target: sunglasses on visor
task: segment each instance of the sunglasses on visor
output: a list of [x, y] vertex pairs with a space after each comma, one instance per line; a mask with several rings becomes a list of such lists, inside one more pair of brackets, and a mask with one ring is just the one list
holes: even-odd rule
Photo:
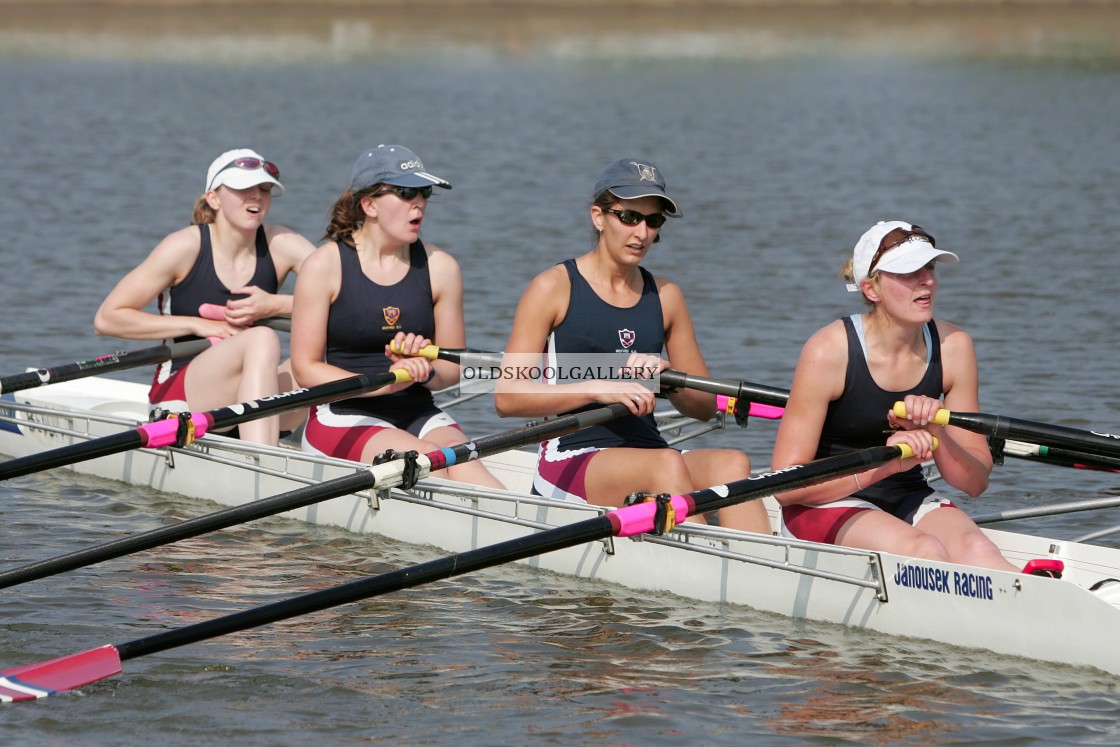
[[937, 246], [933, 236], [917, 225], [912, 225], [911, 229], [898, 227], [885, 234], [881, 240], [878, 248], [869, 266], [867, 273], [869, 275], [873, 272], [880, 258], [887, 252], [916, 236], [927, 240], [931, 245]]

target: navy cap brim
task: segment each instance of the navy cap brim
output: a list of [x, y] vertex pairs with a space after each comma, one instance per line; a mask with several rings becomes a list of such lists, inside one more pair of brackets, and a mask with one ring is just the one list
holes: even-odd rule
[[681, 217], [682, 214], [675, 201], [660, 191], [650, 191], [646, 187], [630, 186], [628, 187], [618, 187], [610, 188], [609, 192], [622, 199], [637, 199], [645, 197], [656, 197], [661, 199], [669, 208], [663, 213], [670, 217]]
[[386, 179], [381, 183], [404, 187], [412, 187], [416, 188], [436, 186], [447, 189], [451, 189], [451, 184], [445, 180], [425, 172], [414, 172], [395, 176]]

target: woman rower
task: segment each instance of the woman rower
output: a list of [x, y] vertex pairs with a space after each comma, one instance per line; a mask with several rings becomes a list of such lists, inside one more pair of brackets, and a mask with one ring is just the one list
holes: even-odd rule
[[[934, 237], [919, 226], [900, 221], [879, 222], [862, 235], [841, 272], [853, 292], [859, 291], [869, 311], [833, 322], [817, 332], [804, 344], [773, 450], [772, 469], [880, 444], [909, 444], [915, 456], [779, 496], [787, 530], [800, 539], [839, 544], [921, 558], [1017, 571], [967, 515], [927, 485], [920, 463], [933, 457], [942, 477], [950, 485], [975, 498], [986, 489], [993, 460], [983, 435], [931, 422], [938, 409], [978, 411], [978, 369], [972, 339], [963, 329], [933, 317], [938, 281], [935, 271], [937, 262], [957, 263], [958, 255], [936, 248]], [[906, 415], [898, 418], [892, 409], [897, 400], [905, 403]]]
[[[534, 278], [520, 300], [506, 350], [507, 356], [548, 352], [550, 366], [561, 364], [565, 356], [621, 354], [628, 366], [662, 371], [671, 366], [691, 374], [708, 374], [680, 287], [663, 278], [657, 278], [640, 266], [667, 218], [681, 215], [657, 166], [643, 159], [623, 159], [610, 164], [597, 179], [589, 211], [596, 241], [592, 251], [549, 268]], [[701, 449], [681, 452], [668, 446], [654, 421], [655, 393], [638, 381], [592, 381], [558, 384], [521, 380], [499, 382], [495, 402], [500, 416], [540, 417], [614, 403], [624, 403], [632, 414], [541, 445], [534, 485], [535, 490], [546, 497], [619, 507], [630, 492], [682, 494], [749, 476], [751, 463], [744, 452], [728, 449]], [[761, 503], [751, 502], [720, 511], [720, 525], [769, 534], [769, 521]], [[704, 421], [715, 414], [715, 396], [692, 390], [679, 390], [666, 395], [679, 412]]]
[[[465, 346], [462, 279], [458, 263], [451, 255], [418, 237], [434, 186], [450, 190], [450, 183], [429, 173], [415, 153], [401, 145], [380, 145], [363, 153], [354, 164], [349, 186], [332, 208], [323, 244], [307, 259], [296, 286], [290, 353], [295, 373], [302, 386], [313, 386], [360, 373], [371, 375], [404, 368], [412, 381], [394, 384], [365, 395], [312, 408], [302, 441], [305, 451], [370, 463], [375, 456], [387, 450], [426, 452], [467, 440], [457, 423], [434, 404], [431, 390], [450, 386], [458, 382], [459, 366], [447, 361], [430, 362], [416, 353], [429, 344], [455, 348]], [[498, 488], [504, 487], [479, 461], [473, 461], [447, 468], [450, 478]]]
[[[204, 191], [195, 203], [192, 224], [165, 237], [141, 264], [128, 273], [105, 298], [93, 319], [97, 334], [140, 340], [216, 338], [222, 342], [193, 357], [165, 362], [157, 368], [149, 394], [150, 407], [172, 411], [209, 410], [294, 389], [290, 366], [280, 363], [281, 345], [277, 333], [269, 328], [252, 326], [257, 320], [291, 314], [292, 296], [278, 292], [289, 273], [296, 272], [315, 247], [302, 236], [286, 227], [264, 223], [274, 198], [284, 192], [276, 166], [251, 149], [235, 149], [219, 155], [208, 168]], [[303, 412], [244, 422], [236, 431], [243, 440], [276, 446], [281, 430], [292, 430], [303, 420]], [[158, 296], [158, 314], [142, 310]]]

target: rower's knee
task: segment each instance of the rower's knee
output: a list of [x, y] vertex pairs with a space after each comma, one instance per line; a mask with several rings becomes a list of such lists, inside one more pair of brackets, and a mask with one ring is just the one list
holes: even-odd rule
[[904, 554], [929, 560], [948, 562], [950, 558], [947, 550], [940, 540], [931, 535], [919, 532], [914, 535], [907, 543], [908, 547], [903, 550]]

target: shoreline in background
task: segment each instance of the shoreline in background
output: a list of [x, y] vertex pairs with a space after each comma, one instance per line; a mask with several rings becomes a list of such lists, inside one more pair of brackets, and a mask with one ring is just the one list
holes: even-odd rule
[[241, 0], [216, 5], [213, 0], [44, 0], [32, 6], [24, 0], [0, 0], [0, 59], [131, 59], [242, 64], [378, 59], [398, 55], [600, 59], [756, 59], [874, 55], [922, 58], [958, 57], [1048, 59], [1120, 59], [1120, 0], [1083, 3], [1024, 0], [975, 0], [952, 4], [885, 0], [795, 0], [787, 5], [768, 0], [621, 0], [607, 8], [598, 0], [470, 0], [412, 0], [406, 8], [397, 0], [334, 0], [318, 5], [302, 0]]

